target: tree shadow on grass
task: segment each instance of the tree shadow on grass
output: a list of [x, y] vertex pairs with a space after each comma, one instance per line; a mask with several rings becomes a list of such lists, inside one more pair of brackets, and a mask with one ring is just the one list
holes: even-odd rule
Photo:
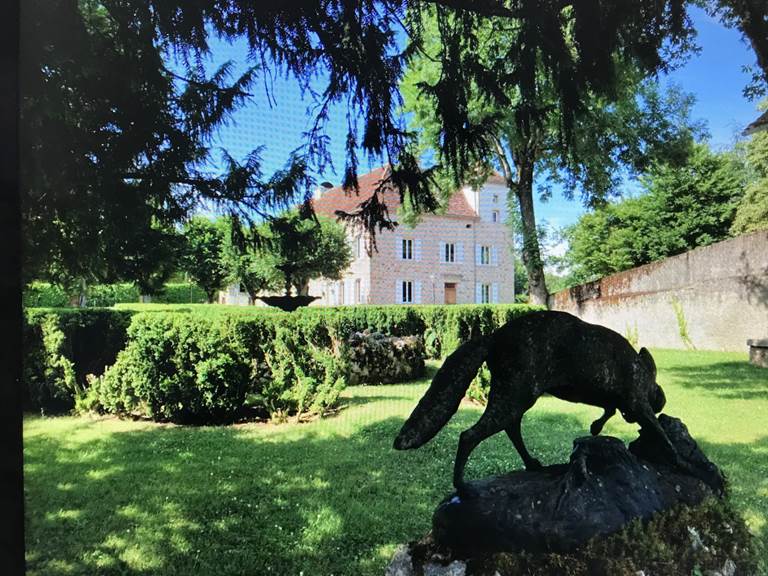
[[[381, 574], [396, 545], [422, 536], [429, 528], [434, 507], [451, 490], [452, 465], [459, 433], [478, 419], [478, 410], [460, 410], [447, 427], [422, 448], [399, 453], [391, 445], [404, 419], [394, 416], [363, 426], [346, 436], [309, 425], [271, 432], [233, 427], [195, 427], [154, 426], [122, 432], [96, 432], [96, 422], [77, 422], [67, 428], [67, 435], [35, 434], [25, 439], [28, 568], [30, 574], [217, 574]], [[702, 443], [703, 450], [729, 474], [737, 508], [749, 518], [765, 551], [768, 514], [768, 437], [751, 444]], [[574, 439], [587, 434], [588, 422], [567, 413], [540, 413], [534, 408], [524, 419], [523, 434], [530, 451], [546, 464], [567, 461]], [[520, 468], [522, 463], [503, 432], [482, 443], [471, 456], [466, 477], [472, 479]]]
[[697, 388], [723, 398], [760, 399], [768, 399], [768, 370], [750, 364], [746, 361], [742, 362], [733, 361], [707, 363], [706, 365], [674, 366], [665, 368], [665, 372], [673, 377], [680, 386], [687, 389]]
[[[28, 562], [29, 574], [300, 574], [381, 574], [396, 545], [421, 536], [429, 529], [433, 508], [451, 489], [451, 472], [458, 434], [477, 420], [477, 411], [460, 411], [446, 430], [421, 449], [399, 453], [391, 447], [403, 419], [393, 417], [360, 428], [350, 436], [316, 433], [309, 426], [300, 439], [284, 440], [279, 432], [268, 436], [234, 427], [207, 428], [161, 427], [101, 434], [86, 442], [37, 434], [25, 440], [26, 501]], [[523, 428], [531, 451], [546, 462], [566, 460], [574, 438], [583, 434], [583, 423], [568, 415], [530, 414]], [[503, 433], [483, 443], [473, 454], [467, 471], [468, 477], [480, 477], [521, 467], [519, 458]]]

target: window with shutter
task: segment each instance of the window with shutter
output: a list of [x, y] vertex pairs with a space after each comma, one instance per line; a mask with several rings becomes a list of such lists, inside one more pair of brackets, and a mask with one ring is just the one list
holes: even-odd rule
[[491, 253], [490, 246], [484, 245], [480, 247], [480, 256], [479, 265], [490, 265], [491, 259]]
[[401, 286], [401, 302], [406, 304], [413, 303], [414, 290], [413, 281], [402, 281]]
[[414, 260], [414, 248], [412, 239], [402, 239], [401, 245], [402, 245], [401, 255], [401, 259], [406, 260]]
[[442, 261], [446, 263], [454, 263], [456, 260], [456, 245], [453, 243], [442, 243]]
[[491, 302], [491, 288], [490, 284], [481, 284], [480, 297], [480, 303], [487, 304]]

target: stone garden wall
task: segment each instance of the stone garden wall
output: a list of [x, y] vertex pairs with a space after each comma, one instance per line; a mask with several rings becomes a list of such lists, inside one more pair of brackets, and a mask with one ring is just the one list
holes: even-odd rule
[[768, 337], [768, 230], [731, 239], [556, 293], [551, 298], [551, 309], [569, 312], [588, 322], [603, 325], [620, 333], [642, 346], [670, 348], [692, 348], [710, 350], [748, 351], [747, 340]]

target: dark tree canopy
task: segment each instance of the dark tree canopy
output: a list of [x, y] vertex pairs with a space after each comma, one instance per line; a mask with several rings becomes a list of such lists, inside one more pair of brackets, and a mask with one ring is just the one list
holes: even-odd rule
[[[418, 153], [399, 113], [401, 101], [397, 86], [412, 57], [423, 48], [422, 11], [437, 8], [440, 24], [439, 80], [423, 89], [435, 98], [442, 128], [441, 143], [444, 159], [457, 181], [473, 173], [476, 160], [493, 144], [482, 136], [497, 119], [487, 118], [478, 126], [468, 114], [467, 103], [479, 96], [500, 109], [507, 107], [510, 85], [520, 90], [514, 114], [521, 132], [535, 126], [544, 111], [538, 108], [536, 66], [545, 69], [562, 112], [561, 137], [568, 144], [574, 136], [574, 119], [588, 91], [613, 98], [619, 65], [630, 60], [647, 74], [664, 70], [691, 46], [692, 31], [686, 10], [695, 2], [683, 0], [478, 0], [288, 0], [281, 2], [207, 0], [174, 3], [163, 0], [32, 0], [25, 2], [22, 17], [21, 136], [26, 277], [49, 276], [60, 280], [108, 276], [102, 269], [103, 258], [112, 258], [111, 273], [129, 277], [104, 230], [111, 226], [120, 246], [141, 246], [147, 239], [132, 239], [186, 218], [201, 199], [244, 217], [269, 214], [307, 197], [314, 184], [308, 173], [329, 168], [328, 139], [323, 130], [332, 104], [346, 104], [350, 112], [343, 185], [355, 190], [359, 151], [393, 165], [388, 184], [396, 184], [417, 211], [435, 208], [433, 172], [419, 170]], [[288, 74], [317, 102], [315, 127], [307, 133], [304, 146], [286, 161], [286, 169], [272, 176], [261, 174], [259, 146], [244, 160], [224, 156], [224, 173], [212, 171], [210, 137], [230, 114], [275, 74]], [[765, 7], [760, 0], [721, 0], [708, 3], [712, 12], [738, 27], [752, 43], [765, 72]], [[251, 66], [242, 76], [232, 79], [230, 65], [206, 75], [202, 62], [212, 36], [247, 39]], [[519, 43], [493, 61], [483, 61], [476, 53], [480, 24], [503, 19], [519, 27]], [[387, 219], [374, 198], [355, 215], [372, 229]], [[144, 209], [121, 212], [120, 202], [144, 205]], [[326, 85], [314, 92], [318, 76]]]

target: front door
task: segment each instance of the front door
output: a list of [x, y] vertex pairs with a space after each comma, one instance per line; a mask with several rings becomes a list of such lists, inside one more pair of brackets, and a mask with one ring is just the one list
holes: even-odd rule
[[444, 297], [445, 304], [456, 304], [456, 283], [445, 283], [444, 287], [445, 299]]

